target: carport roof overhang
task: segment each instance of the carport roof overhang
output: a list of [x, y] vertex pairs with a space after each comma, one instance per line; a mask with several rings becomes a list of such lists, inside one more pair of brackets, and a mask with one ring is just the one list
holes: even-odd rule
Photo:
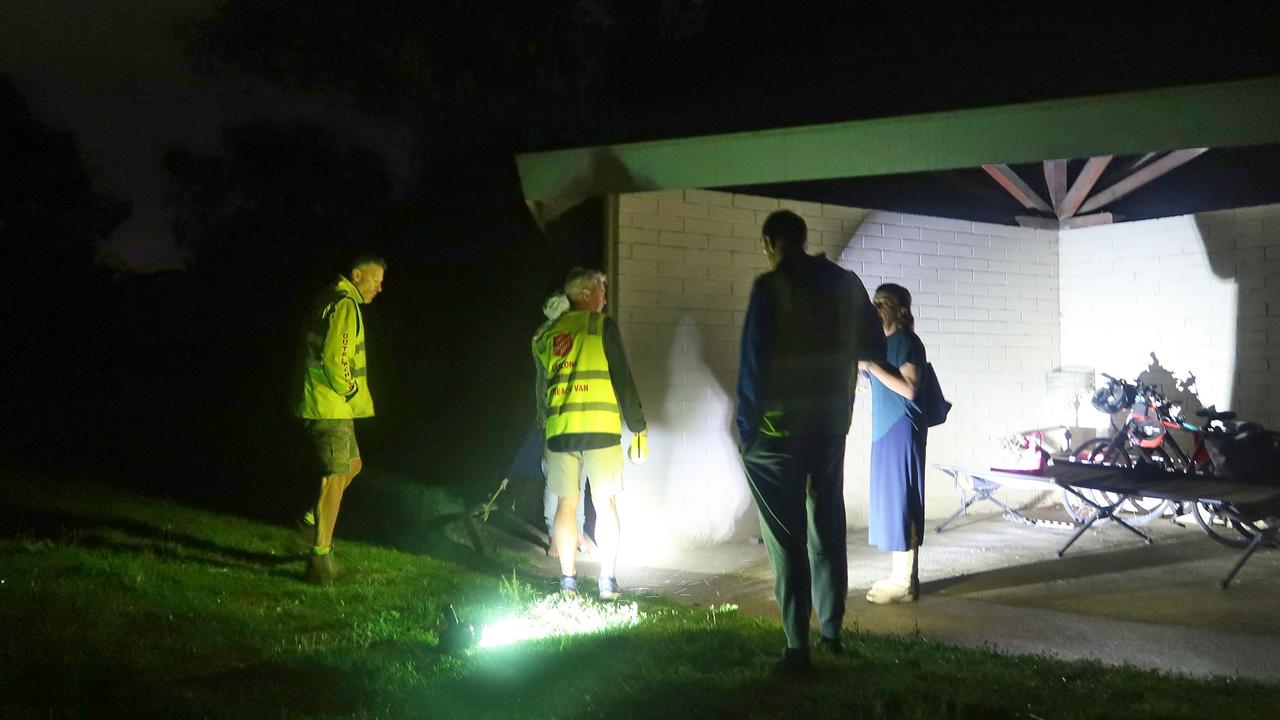
[[945, 171], [995, 164], [1033, 163], [1051, 159], [1135, 154], [1195, 147], [1223, 148], [1280, 144], [1280, 76], [1255, 79], [912, 115], [519, 154], [516, 159], [525, 199], [531, 204], [662, 189], [721, 188]]

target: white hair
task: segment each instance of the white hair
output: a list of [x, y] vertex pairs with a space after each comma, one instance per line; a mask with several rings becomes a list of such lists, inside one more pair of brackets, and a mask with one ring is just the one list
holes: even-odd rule
[[605, 282], [605, 275], [600, 270], [576, 267], [569, 272], [564, 285], [564, 293], [570, 301], [579, 300], [583, 291], [597, 282]]

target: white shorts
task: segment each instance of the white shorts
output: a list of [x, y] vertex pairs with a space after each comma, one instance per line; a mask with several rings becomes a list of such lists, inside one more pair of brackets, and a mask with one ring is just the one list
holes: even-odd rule
[[580, 474], [585, 470], [593, 498], [610, 496], [623, 491], [623, 454], [621, 444], [594, 450], [559, 452], [547, 450], [546, 454], [548, 487], [553, 494], [563, 497], [578, 495]]

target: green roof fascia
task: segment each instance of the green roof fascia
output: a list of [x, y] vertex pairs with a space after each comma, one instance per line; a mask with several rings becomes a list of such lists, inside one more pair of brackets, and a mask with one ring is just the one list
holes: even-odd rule
[[526, 201], [590, 197], [617, 193], [686, 188], [705, 188], [948, 170], [997, 163], [1011, 164], [1100, 155], [1123, 155], [1196, 147], [1229, 147], [1280, 143], [1280, 77], [1255, 79], [915, 115], [520, 154], [516, 160]]

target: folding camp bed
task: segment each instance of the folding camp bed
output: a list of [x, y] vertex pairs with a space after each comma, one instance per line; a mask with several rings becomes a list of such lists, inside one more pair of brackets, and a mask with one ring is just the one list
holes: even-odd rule
[[1022, 524], [1063, 526], [1064, 524], [1029, 518], [995, 497], [994, 493], [1002, 488], [1008, 488], [1043, 492], [1047, 490], [1057, 491], [1058, 487], [1049, 476], [993, 470], [966, 468], [954, 465], [934, 464], [933, 467], [950, 476], [961, 494], [961, 506], [933, 529], [937, 534], [959, 516], [966, 515], [969, 508], [978, 502], [987, 501], [1003, 509], [1006, 517]]
[[[1096, 510], [1096, 514], [1080, 526], [1057, 554], [1059, 558], [1090, 527], [1099, 520], [1109, 519], [1151, 543], [1152, 538], [1126, 522], [1114, 513], [1130, 497], [1158, 498], [1185, 503], [1200, 503], [1212, 508], [1221, 516], [1233, 521], [1236, 527], [1249, 536], [1249, 542], [1230, 571], [1219, 583], [1224, 589], [1258, 548], [1263, 545], [1274, 546], [1280, 543], [1277, 534], [1280, 528], [1273, 519], [1280, 517], [1280, 487], [1233, 482], [1192, 474], [1172, 472], [1141, 466], [1137, 468], [1056, 460], [1045, 472], [1053, 482]], [[1081, 490], [1097, 490], [1108, 495], [1095, 495]]]

